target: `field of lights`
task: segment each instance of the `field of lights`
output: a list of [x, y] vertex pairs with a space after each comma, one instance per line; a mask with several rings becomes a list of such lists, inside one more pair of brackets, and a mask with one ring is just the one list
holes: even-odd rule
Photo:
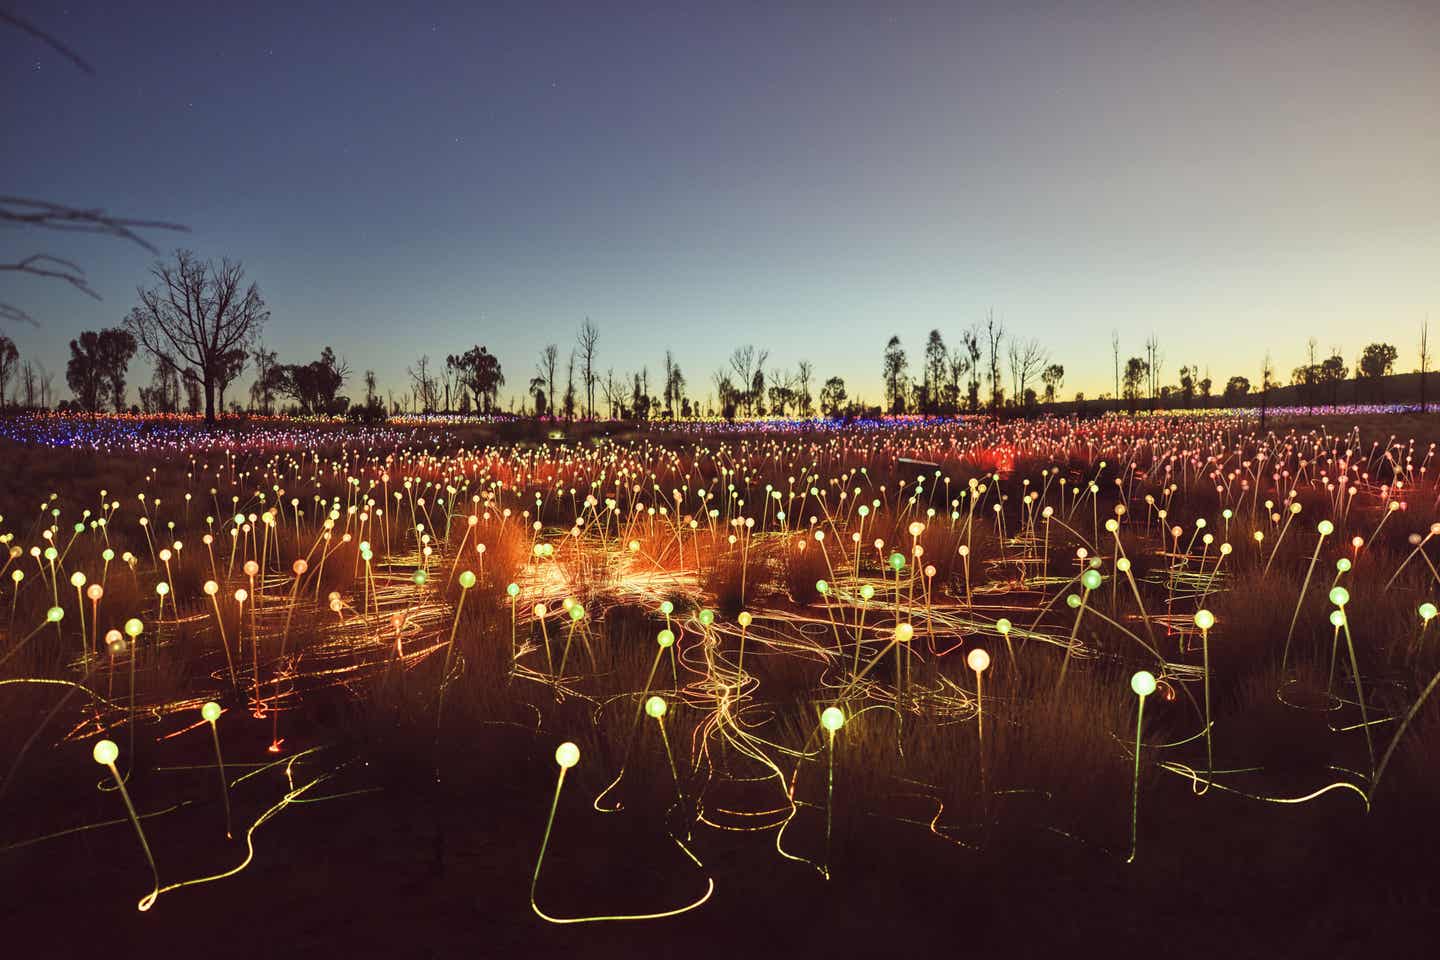
[[210, 429], [189, 420], [47, 415], [4, 420], [0, 490], [0, 862], [6, 927], [57, 950], [226, 952], [226, 932], [244, 924], [291, 948], [347, 936], [405, 957], [515, 948], [529, 955], [650, 949], [662, 934], [697, 951], [839, 949], [855, 931], [954, 949], [1009, 942], [1021, 953], [1083, 933], [1275, 954], [1360, 943], [1433, 921], [1440, 763], [1440, 483], [1432, 436], [1394, 436], [1394, 418], [1361, 409], [1298, 413], [1142, 418], [689, 424], [501, 439], [486, 421], [410, 421], [375, 428], [278, 419]]

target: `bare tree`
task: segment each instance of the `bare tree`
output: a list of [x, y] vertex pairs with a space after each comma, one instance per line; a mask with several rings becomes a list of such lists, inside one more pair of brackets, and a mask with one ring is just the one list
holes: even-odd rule
[[800, 416], [808, 417], [812, 414], [814, 399], [811, 394], [810, 387], [814, 374], [813, 366], [808, 360], [802, 360], [798, 362], [795, 382], [797, 389], [798, 412]]
[[426, 413], [433, 412], [437, 406], [439, 389], [437, 378], [430, 373], [430, 358], [426, 355], [421, 355], [406, 371], [412, 382], [412, 394], [419, 412]]
[[1428, 351], [1428, 315], [1422, 324], [1419, 342], [1419, 387], [1421, 414], [1425, 413], [1427, 409], [1427, 391], [1426, 393], [1428, 368], [1431, 358]]
[[1003, 322], [996, 323], [992, 310], [988, 312], [985, 334], [989, 352], [989, 375], [991, 390], [991, 402], [992, 412], [998, 413], [1001, 401], [1000, 358], [1000, 346], [1005, 334]]
[[1118, 408], [1121, 397], [1121, 376], [1120, 343], [1118, 330], [1112, 330], [1112, 337], [1111, 342], [1114, 366], [1114, 397]]
[[545, 381], [547, 389], [547, 407], [553, 419], [555, 415], [555, 385], [558, 360], [558, 344], [549, 344], [541, 352], [536, 368], [537, 375]]
[[577, 343], [586, 399], [586, 417], [593, 419], [594, 411], [595, 388], [598, 376], [595, 370], [595, 361], [598, 338], [598, 329], [587, 317], [577, 335]]
[[1014, 400], [1017, 405], [1023, 403], [1028, 386], [1040, 373], [1049, 359], [1049, 354], [1034, 337], [1023, 342], [1012, 339], [1009, 354], [1016, 392]]
[[190, 250], [176, 250], [175, 263], [157, 262], [151, 270], [157, 284], [150, 289], [139, 289], [140, 304], [127, 317], [125, 323], [145, 351], [158, 363], [176, 364], [176, 373], [183, 373], [182, 362], [195, 370], [204, 392], [206, 422], [214, 423], [216, 391], [236, 350], [247, 350], [270, 315], [255, 283], [243, 288], [244, 272], [242, 264], [225, 259], [219, 264], [200, 261]]

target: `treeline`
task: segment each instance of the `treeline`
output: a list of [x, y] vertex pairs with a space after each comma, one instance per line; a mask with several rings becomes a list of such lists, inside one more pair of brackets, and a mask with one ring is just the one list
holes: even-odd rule
[[[554, 342], [541, 348], [523, 394], [502, 407], [499, 393], [507, 381], [499, 358], [479, 343], [436, 362], [423, 353], [406, 368], [407, 384], [381, 392], [374, 370], [364, 371], [358, 402], [343, 392], [353, 378], [348, 362], [327, 345], [314, 360], [285, 363], [260, 339], [271, 314], [262, 295], [237, 261], [203, 261], [184, 248], [152, 266], [149, 284], [137, 290], [137, 302], [118, 327], [83, 332], [70, 342], [65, 374], [74, 400], [53, 401], [53, 375], [37, 362], [21, 361], [14, 342], [0, 334], [0, 406], [150, 413], [282, 413], [378, 420], [400, 413], [506, 414], [557, 419], [637, 419], [906, 415], [1083, 413], [1249, 406], [1406, 402], [1429, 403], [1428, 323], [1421, 326], [1415, 374], [1395, 376], [1399, 351], [1391, 343], [1371, 342], [1349, 363], [1338, 347], [1322, 353], [1313, 338], [1285, 383], [1268, 354], [1255, 378], [1234, 373], [1221, 384], [1195, 362], [1180, 363], [1173, 381], [1166, 376], [1166, 356], [1153, 333], [1136, 356], [1122, 357], [1120, 335], [1112, 332], [1113, 392], [1062, 397], [1066, 370], [1037, 339], [1013, 335], [992, 312], [948, 340], [940, 329], [932, 329], [913, 358], [898, 334], [887, 339], [879, 359], [883, 394], [878, 404], [851, 394], [843, 377], [821, 378], [807, 359], [782, 367], [762, 345], [739, 345], [712, 374], [705, 397], [698, 396], [670, 350], [653, 375], [647, 364], [621, 371], [601, 364], [599, 327], [586, 318], [567, 351]], [[152, 363], [152, 379], [138, 390], [138, 403], [127, 405], [127, 375], [130, 361], [142, 351]], [[252, 378], [247, 397], [226, 402], [227, 391], [248, 370]]]

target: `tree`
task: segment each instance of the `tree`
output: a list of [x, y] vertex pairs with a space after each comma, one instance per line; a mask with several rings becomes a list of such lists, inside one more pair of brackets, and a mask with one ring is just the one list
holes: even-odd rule
[[888, 409], [891, 414], [903, 414], [905, 410], [903, 379], [907, 365], [907, 358], [898, 335], [893, 335], [887, 343], [883, 356], [883, 375], [886, 385], [886, 394]]
[[549, 344], [541, 352], [536, 369], [537, 375], [545, 381], [547, 396], [546, 410], [553, 416], [555, 408], [555, 385], [558, 360], [558, 344]]
[[932, 329], [928, 335], [924, 355], [923, 382], [920, 400], [921, 413], [933, 414], [939, 412], [941, 397], [947, 369], [947, 350], [939, 329]]
[[594, 419], [594, 398], [597, 375], [595, 371], [595, 362], [598, 340], [598, 329], [587, 317], [576, 336], [586, 401], [586, 417]]
[[476, 397], [477, 402], [487, 415], [495, 409], [498, 390], [506, 382], [498, 359], [482, 345], [477, 345], [460, 355], [447, 356], [446, 366], [456, 374], [460, 384], [465, 387]]
[[1059, 390], [1063, 382], [1065, 372], [1063, 365], [1052, 363], [1041, 372], [1041, 380], [1045, 387], [1045, 402], [1050, 405], [1055, 402]]
[[832, 376], [826, 381], [821, 390], [819, 401], [822, 412], [832, 418], [839, 418], [847, 399], [845, 381], [839, 376]]
[[149, 289], [139, 288], [140, 304], [128, 315], [125, 325], [155, 362], [172, 364], [177, 374], [182, 373], [181, 363], [193, 369], [203, 388], [206, 423], [214, 423], [217, 388], [233, 358], [233, 351], [249, 348], [270, 315], [255, 283], [245, 287], [243, 265], [229, 260], [202, 262], [189, 250], [179, 249], [172, 265], [158, 260], [151, 270], [157, 284]]
[[430, 357], [422, 354], [406, 371], [412, 382], [412, 394], [415, 405], [420, 413], [429, 413], [435, 411], [438, 401], [438, 381], [430, 372]]
[[1431, 359], [1428, 349], [1428, 316], [1422, 324], [1419, 341], [1419, 385], [1421, 414], [1427, 411], [1427, 401], [1426, 394], [1428, 367]]
[[962, 342], [968, 358], [970, 378], [968, 384], [967, 397], [969, 409], [973, 413], [978, 411], [981, 380], [981, 370], [980, 363], [982, 355], [981, 339], [982, 329], [978, 323], [966, 330], [962, 335]]
[[338, 396], [339, 391], [348, 379], [350, 370], [346, 361], [338, 358], [331, 347], [326, 346], [318, 360], [303, 365], [290, 365], [274, 368], [275, 390], [295, 400], [303, 414], [342, 414], [349, 404], [347, 399]]
[[543, 417], [547, 411], [546, 378], [538, 373], [529, 380], [528, 391], [532, 397], [534, 405], [534, 414], [536, 418]]
[[992, 310], [988, 312], [985, 333], [989, 351], [989, 377], [991, 388], [991, 405], [992, 413], [998, 414], [1001, 406], [1002, 388], [1000, 376], [1000, 347], [1005, 334], [1003, 322], [997, 325]]
[[1012, 338], [1009, 355], [1013, 378], [1015, 385], [1014, 396], [1017, 401], [1023, 401], [1029, 384], [1041, 371], [1048, 360], [1048, 354], [1034, 338], [1022, 342]]
[[576, 398], [574, 376], [575, 372], [576, 352], [573, 348], [569, 355], [567, 367], [567, 385], [564, 397], [564, 408], [567, 424], [573, 421], [576, 408]]
[[1117, 330], [1112, 329], [1112, 337], [1111, 342], [1114, 365], [1115, 396], [1117, 400], [1122, 396], [1121, 391], [1121, 372], [1120, 349], [1120, 342]]
[[1330, 385], [1330, 402], [1334, 404], [1338, 403], [1338, 392], [1340, 383], [1349, 377], [1349, 370], [1338, 346], [1331, 349], [1331, 356], [1320, 362], [1319, 375], [1321, 381]]
[[66, 369], [66, 380], [78, 403], [85, 411], [94, 412], [100, 410], [107, 399], [113, 399], [116, 411], [123, 410], [126, 370], [138, 347], [134, 338], [125, 328], [110, 328], [99, 331], [85, 331], [69, 342], [70, 356]]
[[1145, 343], [1146, 353], [1146, 372], [1148, 379], [1148, 387], [1151, 400], [1151, 409], [1154, 410], [1158, 396], [1158, 387], [1162, 378], [1163, 356], [1158, 349], [1158, 338], [1152, 333]]
[[1127, 360], [1125, 368], [1123, 382], [1125, 399], [1129, 402], [1130, 411], [1132, 416], [1138, 411], [1138, 402], [1142, 394], [1143, 387], [1149, 374], [1149, 363], [1142, 357], [1132, 357]]
[[181, 371], [171, 357], [162, 362], [158, 361], [153, 365], [151, 383], [149, 387], [140, 389], [140, 400], [142, 409], [147, 413], [172, 413], [178, 411], [181, 395]]
[[1251, 385], [1249, 379], [1243, 376], [1237, 375], [1229, 378], [1223, 392], [1223, 400], [1228, 405], [1236, 405], [1249, 393]]
[[1377, 398], [1383, 399], [1383, 378], [1390, 373], [1399, 353], [1394, 346], [1380, 342], [1368, 344], [1363, 350], [1358, 366], [1358, 373], [1373, 381]]
[[0, 334], [0, 409], [2, 409], [7, 401], [10, 381], [16, 376], [19, 355], [18, 350], [13, 341], [7, 336]]
[[797, 363], [796, 382], [796, 392], [797, 414], [802, 417], [810, 417], [813, 412], [814, 400], [810, 391], [810, 385], [814, 375], [813, 366], [808, 360], [802, 360]]

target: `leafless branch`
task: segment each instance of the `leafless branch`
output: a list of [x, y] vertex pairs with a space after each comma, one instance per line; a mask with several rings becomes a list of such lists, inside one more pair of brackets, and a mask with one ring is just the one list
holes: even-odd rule
[[8, 11], [0, 9], [0, 23], [6, 23], [38, 40], [69, 60], [84, 72], [93, 76], [95, 72], [92, 66], [70, 48], [54, 37], [33, 24]]

